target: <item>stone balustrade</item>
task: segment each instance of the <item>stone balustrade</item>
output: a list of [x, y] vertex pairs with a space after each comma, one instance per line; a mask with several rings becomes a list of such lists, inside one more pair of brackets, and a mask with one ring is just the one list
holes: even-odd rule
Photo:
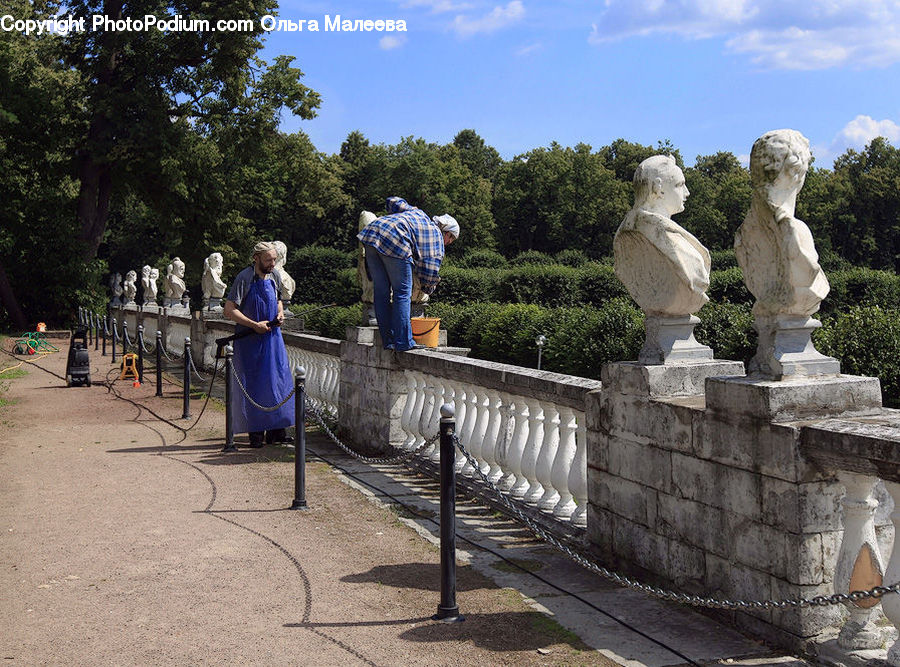
[[[415, 450], [436, 433], [440, 407], [447, 402], [455, 406], [458, 437], [461, 443], [478, 462], [481, 472], [512, 498], [524, 502], [557, 519], [581, 527], [586, 526], [587, 512], [586, 445], [584, 411], [547, 399], [545, 393], [539, 398], [502, 391], [476, 383], [438, 376], [415, 369], [407, 369], [402, 372], [406, 382], [406, 401], [400, 417], [400, 425], [405, 437], [400, 446], [407, 450]], [[477, 470], [458, 455], [457, 465], [462, 476], [474, 477]], [[438, 448], [432, 445], [422, 454], [437, 462]], [[404, 360], [411, 365], [417, 365], [414, 360]]]

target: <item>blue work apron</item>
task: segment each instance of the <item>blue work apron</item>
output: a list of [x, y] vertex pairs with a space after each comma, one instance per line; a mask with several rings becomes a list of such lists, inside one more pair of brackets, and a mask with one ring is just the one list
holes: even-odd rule
[[[291, 392], [294, 384], [280, 328], [273, 328], [270, 332], [263, 334], [251, 334], [233, 342], [235, 371], [251, 398], [258, 404], [267, 408], [281, 403]], [[233, 386], [232, 396], [233, 432], [238, 433], [263, 431], [285, 428], [294, 424], [294, 397], [277, 410], [269, 412], [259, 410], [248, 401], [239, 387]], [[251, 282], [240, 308], [241, 312], [253, 321], [272, 321], [278, 316], [278, 301], [274, 280], [258, 279]], [[246, 330], [241, 325], [236, 330]]]

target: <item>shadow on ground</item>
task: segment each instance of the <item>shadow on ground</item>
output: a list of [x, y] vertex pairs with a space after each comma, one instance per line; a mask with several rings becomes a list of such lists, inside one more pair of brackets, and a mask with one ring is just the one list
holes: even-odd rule
[[431, 617], [369, 621], [326, 623], [286, 623], [283, 627], [317, 629], [381, 626], [386, 627], [408, 625], [417, 625], [397, 635], [400, 639], [416, 643], [445, 642], [449, 640], [460, 640], [469, 641], [480, 648], [500, 652], [531, 652], [564, 643], [576, 651], [594, 651], [575, 635], [567, 631], [543, 614], [536, 611], [514, 611], [489, 614], [467, 614], [461, 609], [465, 621], [455, 623], [434, 622]]

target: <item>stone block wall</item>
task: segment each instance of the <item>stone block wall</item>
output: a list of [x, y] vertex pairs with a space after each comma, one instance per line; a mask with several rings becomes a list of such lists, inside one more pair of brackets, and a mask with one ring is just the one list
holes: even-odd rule
[[[683, 592], [741, 600], [779, 599], [832, 594], [834, 566], [843, 530], [841, 500], [843, 488], [830, 473], [805, 460], [799, 447], [803, 421], [841, 414], [865, 414], [881, 409], [878, 380], [840, 376], [828, 381], [765, 383], [747, 381], [736, 362], [709, 362], [687, 366], [646, 366], [628, 363], [611, 364], [603, 370], [603, 389], [590, 394], [587, 407], [589, 504], [588, 538], [604, 561]], [[734, 613], [735, 623], [786, 645], [800, 646], [827, 627], [839, 621], [842, 610], [836, 607]]]

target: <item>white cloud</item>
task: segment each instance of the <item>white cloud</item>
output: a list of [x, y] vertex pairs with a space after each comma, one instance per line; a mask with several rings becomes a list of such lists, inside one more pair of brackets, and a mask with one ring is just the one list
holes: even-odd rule
[[895, 144], [900, 138], [900, 125], [889, 119], [877, 121], [868, 115], [859, 115], [845, 125], [835, 138], [833, 147], [840, 149], [852, 148], [861, 149], [877, 137], [882, 136]]
[[379, 41], [379, 47], [383, 50], [391, 50], [399, 48], [405, 44], [406, 38], [402, 36], [384, 36]]
[[592, 26], [588, 39], [592, 44], [601, 44], [631, 37], [658, 34], [674, 34], [686, 39], [724, 37], [729, 51], [748, 55], [756, 63], [764, 67], [780, 69], [822, 69], [842, 65], [861, 67], [882, 67], [900, 61], [900, 4], [895, 0], [807, 0], [801, 3], [785, 3], [779, 0], [675, 0], [664, 2], [657, 0], [607, 0], [606, 9]]
[[472, 8], [473, 5], [469, 3], [455, 3], [451, 0], [408, 0], [400, 5], [403, 8], [427, 7], [431, 9], [431, 13], [435, 14], [440, 13], [465, 11]]
[[543, 49], [543, 44], [539, 42], [531, 44], [521, 47], [515, 51], [515, 56], [523, 57], [539, 51]]
[[505, 7], [497, 6], [488, 14], [480, 18], [473, 18], [463, 15], [456, 15], [452, 27], [461, 37], [469, 37], [475, 34], [493, 32], [516, 22], [524, 16], [525, 10], [522, 0], [512, 0]]

